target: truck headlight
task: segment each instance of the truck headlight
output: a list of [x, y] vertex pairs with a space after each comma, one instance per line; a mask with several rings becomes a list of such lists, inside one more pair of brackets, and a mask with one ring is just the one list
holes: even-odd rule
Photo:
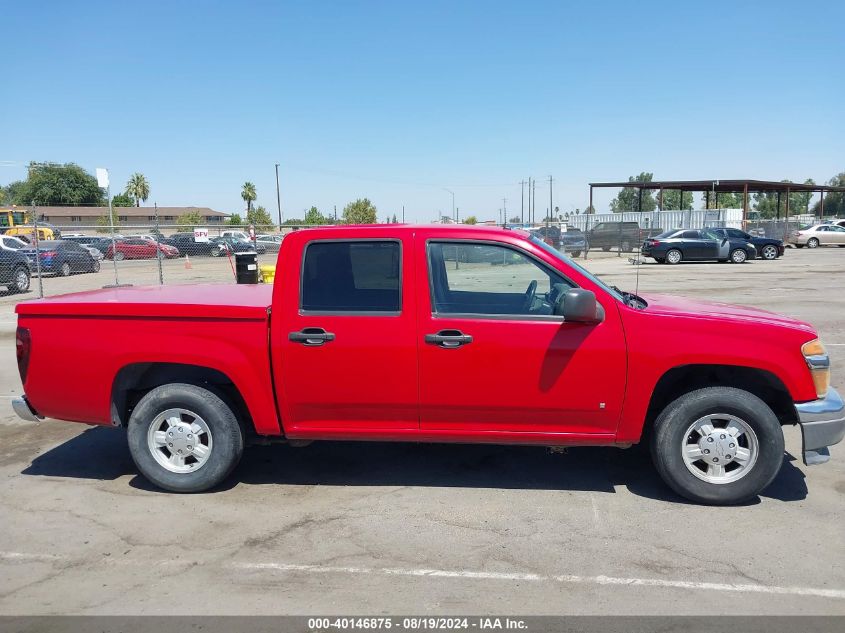
[[817, 338], [802, 345], [802, 351], [811, 373], [818, 397], [823, 399], [826, 395], [830, 384], [830, 359], [823, 345]]

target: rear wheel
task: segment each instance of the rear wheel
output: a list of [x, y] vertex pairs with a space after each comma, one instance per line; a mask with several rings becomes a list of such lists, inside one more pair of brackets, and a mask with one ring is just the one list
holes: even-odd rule
[[65, 277], [70, 275], [71, 273], [71, 267], [69, 263], [64, 261], [61, 265], [59, 273], [60, 273], [60, 275]]
[[673, 265], [677, 264], [681, 262], [683, 258], [681, 251], [677, 249], [672, 249], [667, 252], [665, 260], [666, 260], [666, 263]]
[[810, 238], [807, 242], [807, 244], [806, 244], [808, 248], [816, 248], [820, 246], [820, 241], [816, 238]]
[[663, 258], [655, 258], [655, 260], [658, 264], [662, 264], [665, 263], [665, 259]]
[[577, 258], [581, 256], [581, 252], [579, 249], [578, 251], [574, 251], [570, 253], [571, 257], [573, 258]]
[[775, 260], [778, 256], [778, 250], [776, 246], [769, 244], [762, 247], [761, 253], [761, 257], [765, 260]]
[[117, 261], [120, 261], [124, 259], [125, 257], [124, 253], [120, 252], [116, 252], [118, 253], [115, 253], [113, 259]]
[[621, 243], [621, 247], [620, 247], [623, 252], [630, 252], [634, 249], [631, 248], [631, 243], [628, 241], [624, 241]]
[[158, 387], [146, 394], [134, 409], [129, 420], [127, 432], [129, 448], [133, 459], [143, 475], [158, 487], [175, 492], [201, 492], [216, 486], [228, 476], [240, 460], [243, 450], [243, 433], [231, 407], [214, 392], [194, 385], [175, 383]]
[[747, 252], [743, 249], [739, 248], [732, 251], [730, 255], [730, 260], [732, 263], [741, 264], [746, 262], [747, 258]]
[[731, 387], [709, 387], [685, 394], [668, 405], [655, 420], [651, 443], [652, 456], [656, 467], [663, 480], [678, 494], [695, 502], [718, 505], [741, 503], [757, 495], [771, 483], [783, 463], [784, 440], [779, 421], [766, 403], [751, 393]]

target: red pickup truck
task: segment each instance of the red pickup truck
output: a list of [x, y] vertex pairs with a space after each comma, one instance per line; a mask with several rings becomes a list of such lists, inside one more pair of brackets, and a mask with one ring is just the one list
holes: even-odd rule
[[772, 481], [784, 461], [783, 424], [801, 425], [805, 464], [822, 463], [845, 432], [845, 404], [829, 383], [830, 360], [811, 325], [761, 310], [660, 295], [637, 296], [611, 287], [542, 241], [518, 230], [435, 226], [323, 227], [291, 233], [282, 243], [274, 286], [212, 285], [113, 288], [24, 302], [18, 305], [17, 358], [25, 394], [13, 403], [19, 415], [31, 421], [43, 417], [126, 428], [130, 451], [140, 471], [155, 484], [171, 491], [198, 492], [218, 485], [237, 465], [245, 444], [279, 440], [301, 445], [311, 440], [372, 440], [626, 447], [647, 439], [659, 474], [680, 495], [701, 503], [737, 503], [757, 494]]

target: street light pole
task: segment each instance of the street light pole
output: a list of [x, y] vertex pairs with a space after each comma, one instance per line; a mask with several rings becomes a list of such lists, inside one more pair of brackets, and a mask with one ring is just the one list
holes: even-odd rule
[[451, 216], [453, 220], [457, 221], [457, 219], [455, 213], [455, 193], [450, 190], [446, 188], [442, 188], [446, 191], [451, 194], [452, 200], [452, 216]]
[[281, 230], [282, 220], [282, 215], [280, 201], [279, 173], [279, 165], [277, 162], [275, 165], [276, 188], [277, 190], [277, 201], [279, 224], [279, 230]]

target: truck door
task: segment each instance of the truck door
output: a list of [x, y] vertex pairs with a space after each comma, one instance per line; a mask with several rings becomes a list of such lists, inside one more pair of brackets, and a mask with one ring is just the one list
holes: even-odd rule
[[[315, 239], [294, 233], [286, 237], [276, 276], [271, 331], [271, 351], [280, 411], [286, 434], [319, 437], [353, 436], [393, 429], [418, 430], [418, 383], [413, 264], [407, 255], [412, 238], [363, 237], [368, 231], [362, 229], [360, 239]], [[374, 230], [372, 235], [385, 235]]]
[[423, 284], [427, 273], [429, 290], [419, 289], [420, 425], [422, 431], [440, 430], [484, 433], [492, 431], [533, 433], [538, 432], [581, 434], [614, 433], [620, 416], [625, 388], [626, 348], [618, 311], [609, 296], [599, 297], [607, 303], [605, 320], [597, 324], [567, 323], [551, 313], [556, 296], [576, 284], [518, 245], [467, 240], [419, 240], [416, 247], [418, 277]]

